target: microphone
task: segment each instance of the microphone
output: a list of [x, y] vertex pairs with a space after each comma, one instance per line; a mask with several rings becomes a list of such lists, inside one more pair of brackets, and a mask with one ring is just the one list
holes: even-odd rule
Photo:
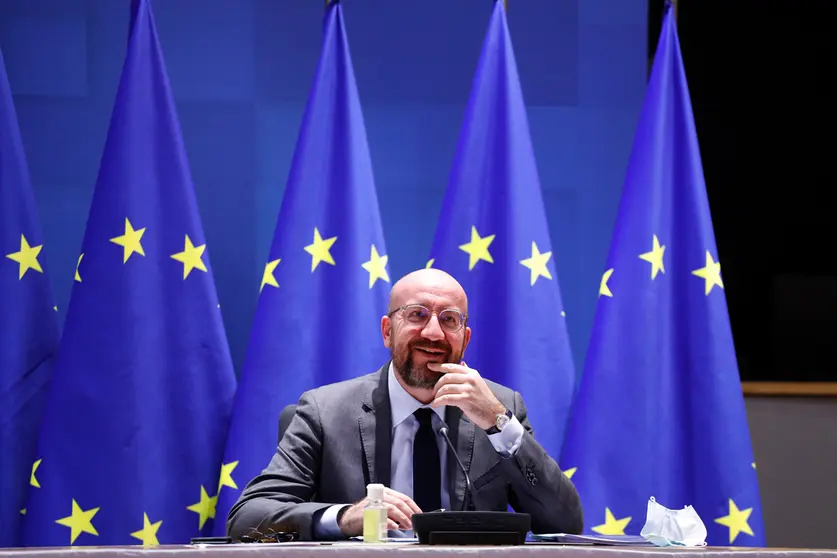
[[475, 510], [472, 498], [472, 485], [470, 477], [466, 469], [460, 459], [448, 435], [448, 427], [443, 425], [437, 431], [444, 439], [447, 445], [454, 457], [465, 478], [466, 486], [460, 511], [464, 511], [467, 503], [468, 510], [473, 511]]
[[523, 545], [531, 526], [531, 518], [529, 514], [504, 511], [476, 511], [473, 499], [473, 486], [469, 475], [458, 455], [448, 435], [449, 429], [443, 425], [433, 429], [443, 437], [465, 478], [466, 486], [460, 511], [433, 511], [413, 514], [412, 519], [413, 530], [420, 544], [439, 545]]

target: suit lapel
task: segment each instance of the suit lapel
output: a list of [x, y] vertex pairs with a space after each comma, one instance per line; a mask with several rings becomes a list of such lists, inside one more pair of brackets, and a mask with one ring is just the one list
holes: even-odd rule
[[390, 486], [392, 433], [392, 421], [387, 382], [389, 362], [380, 369], [378, 382], [374, 389], [365, 397], [362, 404], [361, 415], [358, 420], [360, 436], [364, 450], [365, 468], [364, 474], [366, 484], [373, 482]]
[[[446, 410], [446, 422], [448, 426], [450, 439], [466, 471], [470, 472], [474, 446], [475, 426], [462, 412], [458, 407], [448, 406]], [[449, 448], [446, 466], [451, 509], [458, 511], [462, 508], [466, 485], [465, 478]]]

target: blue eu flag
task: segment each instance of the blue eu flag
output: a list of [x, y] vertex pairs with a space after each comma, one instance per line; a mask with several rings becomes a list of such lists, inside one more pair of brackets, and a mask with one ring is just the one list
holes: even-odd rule
[[130, 39], [82, 245], [82, 253], [39, 439], [38, 489], [31, 490], [25, 532], [27, 545], [106, 545], [184, 543], [211, 528], [206, 522], [214, 517], [219, 473], [235, 385], [235, 379], [181, 133], [149, 1], [134, 1]]
[[[390, 358], [381, 338], [380, 321], [387, 308], [390, 282], [386, 252], [364, 122], [340, 3], [333, 1], [327, 6], [321, 54], [303, 120], [273, 239], [261, 281], [258, 304], [236, 400], [223, 464], [218, 515], [225, 518], [245, 484], [264, 469], [278, 444], [278, 418], [284, 406], [297, 402], [302, 392], [321, 385], [344, 380], [375, 371]], [[224, 530], [216, 522], [216, 533]]]
[[60, 338], [60, 329], [42, 250], [44, 243], [9, 83], [0, 51], [0, 377], [0, 501], [0, 548], [19, 546], [26, 495], [33, 471], [40, 464], [36, 460], [38, 426]]
[[527, 116], [503, 2], [497, 0], [494, 7], [476, 73], [428, 265], [451, 273], [463, 286], [469, 298], [469, 323], [473, 334], [464, 360], [483, 376], [520, 391], [526, 399], [529, 416], [538, 439], [551, 456], [558, 457], [569, 405], [573, 394], [575, 374], [556, 268], [529, 129]]
[[663, 25], [625, 179], [620, 208], [602, 281], [590, 344], [561, 460], [571, 470], [585, 509], [586, 530], [601, 534], [639, 534], [644, 524], [649, 497], [671, 510], [691, 505], [706, 525], [708, 545], [765, 545], [765, 538], [757, 480], [719, 263], [687, 85], [671, 5], [666, 5]]

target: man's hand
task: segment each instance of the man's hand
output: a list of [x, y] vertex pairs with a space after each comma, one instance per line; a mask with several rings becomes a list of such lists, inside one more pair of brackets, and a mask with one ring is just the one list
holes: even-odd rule
[[[388, 530], [412, 530], [411, 516], [415, 513], [423, 512], [411, 498], [393, 489], [385, 488], [383, 502], [387, 509], [388, 525]], [[348, 537], [361, 535], [363, 531], [363, 521], [364, 509], [368, 502], [365, 498], [347, 509], [340, 518], [339, 525], [342, 532]]]
[[458, 406], [469, 419], [481, 428], [487, 429], [494, 425], [497, 415], [506, 412], [505, 408], [495, 396], [477, 370], [469, 368], [463, 360], [462, 364], [442, 363], [428, 363], [427, 367], [431, 370], [444, 373], [436, 385], [432, 407], [447, 405]]

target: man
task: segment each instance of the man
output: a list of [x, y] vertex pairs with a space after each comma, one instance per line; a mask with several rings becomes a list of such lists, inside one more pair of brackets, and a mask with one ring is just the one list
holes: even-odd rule
[[423, 269], [403, 277], [391, 289], [389, 313], [381, 319], [382, 336], [393, 358], [376, 373], [310, 390], [301, 396], [297, 411], [267, 468], [247, 485], [229, 515], [227, 529], [232, 538], [274, 531], [281, 526], [297, 529], [302, 539], [337, 539], [361, 535], [367, 483], [384, 483], [390, 530], [412, 530], [411, 515], [440, 508], [461, 510], [466, 496], [465, 479], [438, 430], [446, 424], [451, 440], [472, 481], [471, 509], [505, 511], [510, 503], [515, 510], [530, 514], [533, 533], [581, 533], [583, 525], [582, 507], [576, 488], [534, 438], [521, 394], [483, 378], [462, 360], [472, 332], [467, 325], [467, 298], [460, 284], [451, 276], [437, 269]]

